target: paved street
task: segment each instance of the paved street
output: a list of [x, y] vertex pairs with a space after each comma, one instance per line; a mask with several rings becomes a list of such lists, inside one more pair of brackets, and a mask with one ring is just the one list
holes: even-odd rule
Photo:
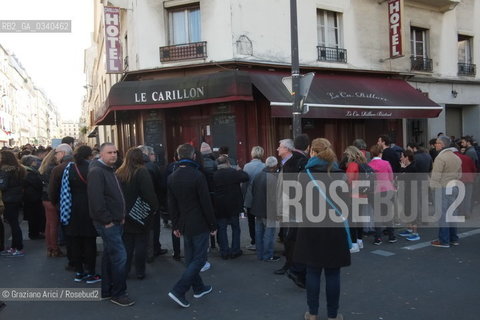
[[[235, 260], [222, 261], [214, 251], [209, 260], [213, 267], [202, 274], [205, 282], [214, 286], [213, 293], [200, 299], [194, 299], [191, 294], [186, 297], [191, 303], [191, 308], [181, 309], [166, 296], [168, 292], [183, 270], [183, 266], [172, 259], [170, 255], [161, 257], [147, 267], [147, 278], [141, 281], [133, 277], [128, 281], [128, 292], [137, 301], [133, 307], [122, 308], [108, 301], [86, 302], [8, 302], [8, 306], [0, 314], [0, 319], [49, 319], [164, 319], [194, 320], [213, 319], [301, 319], [306, 309], [305, 292], [297, 287], [286, 277], [273, 275], [272, 271], [284, 262], [269, 263], [257, 261], [253, 252], [244, 251], [245, 255]], [[480, 277], [478, 270], [480, 263], [479, 249], [480, 237], [479, 229], [472, 229], [461, 240], [461, 246], [446, 249], [417, 245], [412, 251], [404, 248], [410, 244], [402, 238], [395, 244], [384, 243], [380, 246], [371, 245], [373, 238], [365, 239], [365, 249], [352, 256], [352, 267], [342, 269], [342, 292], [340, 309], [346, 319], [369, 320], [382, 319], [386, 320], [425, 319], [445, 320], [456, 319], [478, 319], [480, 311], [479, 297]], [[17, 258], [0, 257], [1, 288], [26, 287], [89, 287], [85, 284], [78, 284], [73, 281], [73, 274], [64, 270], [66, 258], [47, 258], [43, 241], [25, 240], [26, 256]], [[421, 243], [434, 239], [436, 230], [430, 229], [423, 232]], [[247, 245], [246, 219], [242, 219], [242, 231], [243, 244]], [[324, 292], [321, 293], [321, 319], [326, 319]], [[170, 247], [169, 235], [165, 231], [161, 236], [166, 247]]]

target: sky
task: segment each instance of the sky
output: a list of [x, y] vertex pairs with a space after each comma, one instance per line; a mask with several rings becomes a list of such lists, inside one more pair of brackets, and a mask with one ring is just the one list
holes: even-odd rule
[[63, 120], [77, 120], [81, 112], [82, 98], [86, 92], [85, 88], [86, 80], [83, 70], [84, 66], [84, 50], [90, 46], [93, 29], [93, 0], [0, 0], [0, 20], [71, 20], [71, 33], [0, 33], [0, 44], [5, 48], [16, 55], [22, 65], [32, 79], [35, 85], [43, 90], [47, 96], [56, 106]]

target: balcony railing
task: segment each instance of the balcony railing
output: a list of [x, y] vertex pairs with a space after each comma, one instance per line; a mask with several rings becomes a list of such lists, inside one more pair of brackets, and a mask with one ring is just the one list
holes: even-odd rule
[[160, 61], [163, 62], [182, 60], [203, 58], [207, 58], [207, 41], [202, 41], [204, 42], [199, 42], [168, 46], [160, 47]]
[[410, 57], [411, 61], [411, 70], [414, 71], [421, 71], [432, 72], [433, 68], [432, 67], [432, 59], [425, 58], [421, 57], [416, 57], [412, 56]]
[[340, 62], [345, 63], [347, 62], [347, 50], [345, 49], [337, 48], [333, 47], [317, 46], [318, 54], [318, 61]]
[[476, 74], [476, 65], [474, 64], [462, 63], [458, 63], [458, 75], [475, 76]]

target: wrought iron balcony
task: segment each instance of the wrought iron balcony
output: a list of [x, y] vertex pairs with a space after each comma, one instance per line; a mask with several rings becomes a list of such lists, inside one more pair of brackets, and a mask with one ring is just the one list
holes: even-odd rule
[[475, 76], [476, 74], [476, 66], [475, 64], [463, 63], [458, 63], [458, 75]]
[[421, 57], [416, 57], [412, 56], [410, 57], [411, 61], [411, 70], [414, 71], [421, 71], [432, 72], [433, 68], [432, 67], [432, 59], [425, 58]]
[[340, 62], [345, 63], [347, 62], [347, 51], [348, 50], [334, 47], [317, 46], [318, 54], [318, 61]]
[[202, 41], [204, 42], [199, 42], [168, 46], [160, 47], [160, 61], [163, 62], [182, 60], [203, 58], [207, 58], [207, 41]]

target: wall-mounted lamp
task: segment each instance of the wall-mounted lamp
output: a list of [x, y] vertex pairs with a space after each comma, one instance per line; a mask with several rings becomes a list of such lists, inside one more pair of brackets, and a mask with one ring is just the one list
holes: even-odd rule
[[456, 98], [458, 94], [458, 92], [457, 91], [453, 89], [451, 92], [451, 93], [454, 99], [455, 98]]

